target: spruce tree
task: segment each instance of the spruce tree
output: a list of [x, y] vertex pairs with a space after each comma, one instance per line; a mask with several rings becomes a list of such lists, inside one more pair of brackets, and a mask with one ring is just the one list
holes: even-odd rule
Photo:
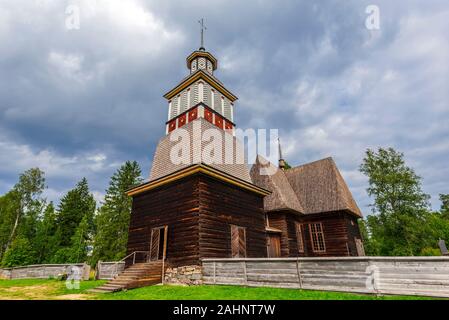
[[108, 261], [114, 261], [123, 258], [126, 252], [128, 236], [128, 230], [132, 203], [131, 198], [127, 196], [125, 192], [135, 185], [141, 183], [141, 169], [136, 161], [132, 162], [128, 161], [118, 169], [111, 178], [106, 194], [104, 202], [100, 209], [95, 219], [97, 230], [94, 243], [93, 264], [99, 260]]
[[58, 227], [57, 233], [59, 238], [59, 245], [62, 247], [69, 247], [72, 242], [72, 238], [85, 215], [89, 226], [89, 230], [92, 231], [94, 227], [93, 223], [93, 219], [96, 207], [96, 203], [92, 194], [90, 193], [88, 183], [86, 178], [83, 178], [76, 186], [75, 188], [71, 190], [65, 195], [63, 197], [60, 202], [57, 214], [56, 222]]
[[37, 263], [47, 263], [51, 261], [51, 257], [54, 255], [58, 248], [58, 240], [56, 236], [57, 225], [56, 224], [56, 214], [54, 206], [51, 201], [46, 208], [44, 212], [43, 216], [38, 223], [36, 235], [34, 242], [34, 245], [37, 257]]

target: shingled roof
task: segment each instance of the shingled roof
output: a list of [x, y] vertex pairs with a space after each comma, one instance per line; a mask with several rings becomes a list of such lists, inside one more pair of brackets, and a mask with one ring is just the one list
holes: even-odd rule
[[332, 158], [327, 158], [321, 160], [299, 166], [285, 171], [285, 174], [289, 182], [300, 202], [306, 210], [305, 214], [310, 214], [324, 212], [347, 210], [357, 216], [362, 217], [361, 212], [352, 196], [349, 189]]
[[287, 209], [295, 211], [298, 213], [304, 213], [305, 211], [301, 205], [295, 193], [291, 187], [283, 171], [259, 155], [256, 159], [255, 164], [251, 167], [250, 175], [255, 185], [259, 186], [271, 191], [272, 193], [264, 197], [264, 210], [269, 211], [282, 210]]
[[[272, 194], [265, 197], [266, 201], [264, 202], [265, 210], [270, 211], [289, 209], [306, 214], [310, 214], [346, 210], [359, 217], [363, 216], [362, 215], [349, 189], [332, 158], [328, 158], [306, 164], [284, 171], [277, 168], [273, 169], [274, 175], [260, 175], [261, 164], [256, 161], [251, 170], [251, 176], [253, 183], [272, 192]], [[267, 163], [262, 157], [263, 163]], [[271, 163], [269, 165], [274, 167]]]
[[[240, 150], [240, 154], [244, 154], [243, 147], [237, 139], [229, 133], [219, 129], [215, 126], [203, 118], [199, 118], [174, 131], [161, 139], [158, 144], [154, 157], [150, 175], [150, 182], [192, 165], [203, 163], [226, 173], [237, 178], [251, 183], [251, 179], [249, 173], [249, 169], [246, 161], [240, 161], [237, 157], [237, 150]], [[203, 151], [208, 150], [207, 148], [211, 142], [201, 140], [201, 136], [207, 129], [215, 129], [214, 132], [220, 134], [223, 142], [227, 140], [232, 142], [228, 144], [222, 143], [221, 158], [219, 163], [214, 163], [202, 157]], [[179, 134], [181, 130], [185, 130], [184, 133], [187, 134], [190, 140], [190, 145], [184, 145], [188, 150], [190, 154], [186, 162], [177, 164], [173, 163], [170, 156], [171, 150], [177, 150], [176, 146], [180, 143], [177, 138], [172, 140], [173, 134]], [[226, 151], [233, 156], [231, 159], [226, 158]]]

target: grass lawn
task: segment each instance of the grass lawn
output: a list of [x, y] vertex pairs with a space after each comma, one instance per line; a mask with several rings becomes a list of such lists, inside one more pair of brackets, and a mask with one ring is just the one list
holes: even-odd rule
[[136, 289], [123, 292], [99, 294], [94, 294], [86, 292], [87, 290], [101, 285], [105, 281], [84, 281], [80, 283], [80, 289], [67, 289], [64, 281], [50, 280], [34, 280], [0, 280], [0, 300], [8, 300], [12, 299], [27, 300], [137, 300], [249, 300], [406, 300], [412, 300], [431, 299], [420, 297], [388, 296], [379, 297], [368, 295], [361, 295], [346, 293], [313, 291], [289, 289], [261, 288], [247, 288], [235, 286], [195, 286], [191, 287], [173, 286], [154, 286]]

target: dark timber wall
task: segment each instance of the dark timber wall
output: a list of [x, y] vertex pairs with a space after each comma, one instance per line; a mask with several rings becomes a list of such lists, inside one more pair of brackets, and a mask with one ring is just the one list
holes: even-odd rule
[[231, 224], [246, 228], [246, 245], [247, 257], [266, 257], [265, 225], [262, 196], [222, 182], [201, 174], [196, 174], [139, 195], [134, 197], [129, 231], [128, 248], [128, 254], [138, 251], [149, 251], [151, 229], [168, 225], [168, 235], [167, 258], [168, 264], [175, 266], [200, 264], [200, 258], [226, 258], [231, 257]]
[[235, 225], [246, 228], [246, 247], [247, 257], [266, 257], [265, 214], [263, 208], [263, 198], [262, 196], [216, 180], [201, 174], [199, 186], [200, 193], [199, 230], [199, 246], [201, 258], [220, 257], [231, 257], [231, 225]]
[[149, 251], [150, 243], [151, 229], [154, 228], [168, 225], [167, 259], [174, 264], [197, 264], [199, 257], [198, 242], [199, 236], [198, 232], [199, 228], [199, 176], [192, 176], [136, 196], [133, 199], [132, 211], [129, 231], [128, 248], [128, 254], [137, 251]]
[[[280, 212], [271, 212], [268, 214], [270, 226], [281, 230], [281, 253], [282, 257], [327, 257], [350, 256], [357, 256], [357, 251], [355, 239], [360, 239], [360, 234], [357, 219], [348, 213], [343, 211], [308, 215], [299, 215], [295, 213], [286, 211]], [[309, 230], [308, 223], [319, 223], [322, 222], [325, 240], [326, 251], [321, 253], [317, 253], [313, 251]], [[296, 229], [295, 222], [301, 222], [302, 226], [304, 249], [304, 253], [298, 252]]]

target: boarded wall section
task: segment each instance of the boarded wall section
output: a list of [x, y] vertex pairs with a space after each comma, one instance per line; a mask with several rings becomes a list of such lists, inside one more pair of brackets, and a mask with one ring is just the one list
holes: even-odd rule
[[203, 280], [205, 284], [217, 284], [290, 288], [377, 294], [389, 294], [412, 295], [439, 297], [449, 297], [449, 257], [339, 257], [337, 258], [288, 258], [266, 259], [203, 259]]
[[70, 274], [74, 275], [79, 276], [81, 280], [89, 280], [90, 272], [90, 266], [86, 264], [47, 264], [43, 265], [33, 265], [21, 267], [5, 269], [1, 269], [0, 275], [7, 279], [44, 279], [55, 278], [61, 275]]

